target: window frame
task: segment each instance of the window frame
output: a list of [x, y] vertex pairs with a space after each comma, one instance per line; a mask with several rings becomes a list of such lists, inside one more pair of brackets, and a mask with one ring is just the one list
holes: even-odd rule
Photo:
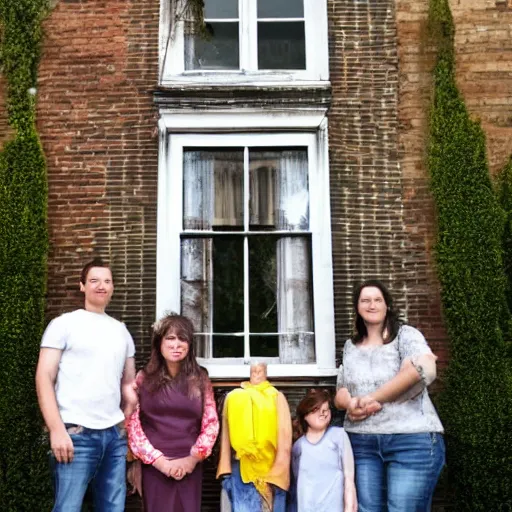
[[[180, 84], [264, 85], [289, 86], [291, 82], [313, 85], [319, 82], [324, 83], [329, 80], [327, 0], [304, 0], [306, 70], [257, 70], [257, 4], [252, 0], [239, 0], [239, 54], [240, 70], [185, 70], [185, 55], [184, 22], [181, 20], [173, 21], [169, 0], [161, 0], [160, 7], [159, 51], [159, 84], [164, 87]], [[179, 4], [186, 0], [175, 0]]]
[[[160, 317], [167, 311], [181, 311], [181, 253], [180, 246], [183, 229], [183, 147], [270, 147], [303, 146], [308, 148], [312, 274], [316, 362], [311, 364], [268, 364], [269, 377], [299, 377], [332, 376], [336, 374], [335, 361], [334, 310], [333, 286], [327, 131], [327, 121], [324, 108], [306, 112], [284, 112], [272, 115], [262, 112], [247, 112], [243, 115], [228, 112], [168, 110], [161, 111], [159, 125], [158, 205], [157, 212], [157, 280], [156, 317]], [[247, 378], [249, 374], [249, 364], [230, 364], [226, 360], [198, 358], [199, 362], [207, 368], [212, 378]]]

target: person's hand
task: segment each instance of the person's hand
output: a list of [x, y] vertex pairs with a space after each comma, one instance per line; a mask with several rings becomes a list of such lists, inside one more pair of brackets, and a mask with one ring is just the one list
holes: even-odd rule
[[161, 456], [155, 460], [152, 465], [158, 470], [168, 477], [171, 476], [171, 472], [173, 471], [173, 461], [163, 456]]
[[371, 415], [381, 410], [382, 406], [371, 394], [360, 397], [358, 401], [359, 407], [364, 408], [367, 414]]
[[172, 460], [173, 465], [173, 469], [170, 476], [178, 480], [182, 479], [185, 476], [192, 473], [196, 466], [199, 461], [199, 459], [191, 455], [183, 458], [177, 459]]
[[368, 416], [365, 408], [360, 406], [359, 402], [360, 398], [358, 397], [354, 397], [350, 399], [349, 404], [347, 408], [347, 412], [348, 418], [352, 421], [361, 421], [367, 418]]
[[133, 384], [129, 384], [123, 385], [122, 389], [123, 407], [123, 411], [125, 418], [129, 418], [135, 410], [138, 404], [138, 399], [137, 386], [135, 382]]
[[68, 463], [72, 462], [74, 455], [74, 447], [71, 438], [63, 424], [61, 429], [54, 430], [50, 432], [50, 444], [52, 452], [56, 459], [60, 463]]

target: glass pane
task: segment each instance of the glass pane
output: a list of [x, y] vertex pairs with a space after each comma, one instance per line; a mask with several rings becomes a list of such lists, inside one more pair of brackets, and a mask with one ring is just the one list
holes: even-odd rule
[[226, 70], [239, 69], [239, 26], [238, 22], [206, 22], [206, 31], [208, 35], [204, 36], [195, 34], [187, 34], [185, 37], [185, 70]]
[[258, 69], [262, 70], [271, 69], [293, 69], [297, 70], [306, 69], [305, 44], [305, 35], [304, 22], [258, 22]]
[[277, 335], [270, 336], [266, 336], [250, 335], [250, 349], [251, 357], [279, 357], [279, 343]]
[[193, 148], [184, 149], [184, 192], [183, 197], [184, 229], [196, 229], [205, 230], [220, 229], [243, 230], [243, 150], [237, 149], [224, 149], [208, 150]]
[[249, 155], [250, 175], [249, 191], [250, 195], [250, 230], [272, 230], [272, 229], [295, 231], [309, 229], [308, 159], [306, 148], [281, 149], [272, 150], [255, 148], [251, 150]]
[[212, 240], [213, 250], [213, 333], [227, 333], [244, 332], [244, 282], [243, 237], [217, 237]]
[[206, 19], [217, 18], [215, 19], [226, 18], [238, 18], [238, 0], [204, 0], [204, 18]]
[[304, 16], [303, 0], [258, 0], [258, 18], [300, 18]]
[[255, 237], [249, 237], [249, 294], [250, 316], [250, 333], [277, 333], [277, 296], [276, 298], [277, 283], [276, 238], [271, 236], [259, 236]]
[[227, 336], [213, 335], [213, 357], [219, 358], [234, 357], [244, 357], [244, 336]]

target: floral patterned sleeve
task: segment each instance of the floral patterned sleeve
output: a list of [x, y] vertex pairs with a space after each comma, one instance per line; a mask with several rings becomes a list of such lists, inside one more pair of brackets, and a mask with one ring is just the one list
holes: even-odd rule
[[146, 436], [142, 428], [140, 420], [140, 408], [138, 405], [136, 410], [126, 421], [126, 427], [128, 438], [128, 442], [130, 449], [135, 457], [141, 460], [145, 464], [151, 464], [163, 454], [162, 452], [154, 448]]
[[210, 455], [218, 435], [219, 431], [219, 422], [213, 390], [211, 383], [208, 382], [205, 392], [203, 416], [202, 417], [201, 431], [194, 445], [191, 449], [191, 455], [203, 460]]

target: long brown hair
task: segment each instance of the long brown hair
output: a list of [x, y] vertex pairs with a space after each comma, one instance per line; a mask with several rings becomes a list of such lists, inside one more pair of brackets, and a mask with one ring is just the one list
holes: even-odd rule
[[383, 327], [384, 345], [395, 339], [403, 322], [400, 318], [399, 312], [395, 309], [392, 296], [388, 289], [381, 281], [374, 279], [370, 279], [359, 284], [355, 289], [353, 293], [353, 305], [355, 312], [355, 333], [351, 341], [356, 344], [362, 341], [367, 335], [367, 330], [366, 325], [358, 310], [359, 300], [362, 290], [367, 287], [374, 287], [380, 290], [383, 296], [387, 309]]
[[[144, 369], [144, 384], [149, 391], [154, 392], [168, 385], [181, 390], [191, 397], [199, 394], [203, 397], [208, 378], [206, 370], [198, 365], [194, 352], [193, 336], [194, 332], [193, 324], [186, 316], [170, 313], [163, 317], [153, 326], [151, 355], [148, 363]], [[178, 375], [173, 378], [169, 373], [166, 362], [161, 351], [162, 341], [169, 332], [173, 332], [179, 338], [187, 342], [188, 346], [188, 353], [181, 363]]]
[[325, 389], [310, 389], [298, 405], [296, 411], [296, 418], [293, 423], [293, 433], [294, 441], [306, 433], [308, 429], [308, 425], [305, 419], [306, 416], [311, 413], [316, 411], [326, 402], [331, 406], [331, 395], [329, 391]]

